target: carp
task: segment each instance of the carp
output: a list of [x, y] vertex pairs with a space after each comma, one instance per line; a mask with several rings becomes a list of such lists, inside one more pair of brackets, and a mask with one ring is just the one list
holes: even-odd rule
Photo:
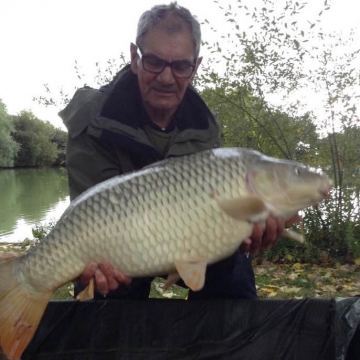
[[109, 261], [114, 267], [130, 277], [154, 276], [168, 274], [167, 286], [181, 278], [195, 292], [203, 287], [207, 265], [232, 255], [251, 234], [255, 223], [264, 222], [270, 214], [288, 219], [300, 211], [327, 198], [332, 184], [325, 174], [294, 162], [272, 158], [253, 150], [238, 148], [219, 148], [175, 158], [170, 158], [132, 173], [112, 178], [87, 190], [73, 201], [52, 230], [43, 241], [22, 256], [0, 260], [0, 346], [10, 359], [19, 359], [35, 332], [53, 292], [61, 286], [78, 277], [89, 262]]

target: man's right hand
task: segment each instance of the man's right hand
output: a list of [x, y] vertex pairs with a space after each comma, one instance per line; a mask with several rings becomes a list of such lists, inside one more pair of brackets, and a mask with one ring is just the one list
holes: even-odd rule
[[103, 261], [98, 263], [96, 262], [92, 262], [88, 263], [84, 269], [82, 274], [80, 277], [80, 281], [85, 285], [87, 285], [91, 279], [95, 279], [95, 287], [99, 293], [105, 296], [109, 291], [116, 290], [120, 284], [127, 285], [131, 283], [132, 279], [126, 276], [119, 271], [114, 269], [109, 262]]

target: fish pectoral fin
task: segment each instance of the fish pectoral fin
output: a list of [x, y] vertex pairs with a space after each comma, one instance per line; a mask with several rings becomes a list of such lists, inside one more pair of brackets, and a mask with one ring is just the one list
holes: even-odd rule
[[181, 278], [178, 272], [173, 272], [175, 273], [170, 273], [167, 278], [167, 279], [164, 284], [163, 288], [165, 291], [167, 290], [173, 285]]
[[202, 289], [204, 285], [206, 269], [207, 265], [207, 261], [203, 260], [199, 260], [197, 261], [175, 261], [175, 266], [181, 278], [188, 287], [193, 291], [198, 291]]
[[94, 299], [94, 290], [95, 288], [94, 283], [94, 279], [90, 279], [89, 283], [76, 297], [77, 300], [81, 301], [85, 301]]
[[288, 236], [287, 237], [297, 241], [300, 243], [304, 243], [305, 241], [305, 239], [303, 235], [297, 232], [287, 229], [285, 229], [283, 233], [284, 236]]
[[231, 217], [237, 220], [244, 220], [252, 222], [252, 223], [264, 221], [268, 216], [268, 211], [267, 207], [265, 203], [260, 197], [252, 195], [241, 197], [234, 199], [224, 199], [214, 196], [217, 203], [222, 210]]

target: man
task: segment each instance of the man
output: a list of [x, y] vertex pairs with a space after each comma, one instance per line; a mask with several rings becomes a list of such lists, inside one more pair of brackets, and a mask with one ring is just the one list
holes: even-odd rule
[[[131, 64], [120, 71], [112, 82], [99, 90], [88, 88], [79, 89], [69, 104], [60, 114], [69, 131], [67, 149], [67, 164], [70, 192], [70, 196], [72, 200], [86, 189], [106, 179], [138, 169], [162, 159], [174, 156], [180, 156], [220, 146], [220, 126], [197, 92], [192, 88], [191, 83], [202, 60], [199, 54], [201, 39], [200, 25], [187, 9], [172, 3], [168, 5], [159, 5], [144, 13], [139, 20], [136, 43], [130, 45]], [[204, 289], [196, 293], [190, 291], [189, 298], [202, 297], [231, 297], [256, 298], [255, 282], [250, 260], [240, 249], [230, 258], [208, 267]], [[109, 263], [90, 263], [84, 270], [83, 275], [76, 285], [76, 293], [94, 276], [98, 292], [109, 297], [148, 298], [151, 278], [131, 279], [126, 277], [117, 269], [113, 269]], [[285, 226], [283, 219], [269, 218], [265, 233], [260, 225], [255, 226], [253, 235], [242, 247], [243, 251], [266, 249], [282, 232]]]

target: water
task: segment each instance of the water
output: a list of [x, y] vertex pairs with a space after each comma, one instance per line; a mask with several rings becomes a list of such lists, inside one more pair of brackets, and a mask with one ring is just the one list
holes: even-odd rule
[[70, 203], [67, 181], [66, 170], [62, 169], [0, 169], [0, 242], [18, 242], [22, 241], [26, 238], [33, 238], [31, 229], [37, 224], [42, 225], [46, 225], [53, 221], [59, 219], [61, 215]]

